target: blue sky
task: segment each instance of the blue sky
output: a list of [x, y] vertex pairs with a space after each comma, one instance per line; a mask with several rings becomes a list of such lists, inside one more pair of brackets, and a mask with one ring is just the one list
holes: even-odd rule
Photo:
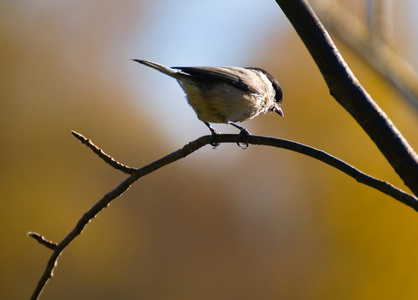
[[258, 49], [257, 45], [264, 41], [264, 35], [280, 28], [280, 24], [284, 19], [280, 9], [274, 1], [266, 0], [252, 0], [242, 1], [236, 0], [226, 1], [218, 0], [208, 1], [183, 0], [179, 1], [162, 1], [152, 6], [151, 10], [147, 12], [146, 26], [142, 28], [141, 39], [136, 45], [139, 52], [148, 54], [148, 59], [157, 59], [164, 63], [171, 65], [180, 63], [184, 65], [220, 65], [245, 63], [254, 50]]

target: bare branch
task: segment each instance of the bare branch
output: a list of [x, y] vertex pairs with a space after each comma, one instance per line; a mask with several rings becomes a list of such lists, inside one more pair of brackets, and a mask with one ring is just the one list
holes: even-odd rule
[[[74, 228], [59, 244], [55, 244], [46, 240], [40, 235], [36, 233], [27, 234], [42, 244], [54, 250], [48, 262], [45, 270], [35, 289], [31, 299], [36, 300], [53, 274], [54, 269], [57, 265], [58, 259], [62, 252], [77, 236], [81, 234], [86, 225], [102, 210], [108, 206], [110, 202], [121, 195], [136, 181], [140, 178], [162, 167], [187, 156], [197, 150], [210, 143], [210, 136], [203, 136], [189, 143], [182, 148], [150, 164], [138, 169], [134, 169], [129, 177], [113, 190], [108, 193], [101, 199], [88, 211], [83, 215]], [[379, 180], [368, 175], [362, 172], [341, 160], [328, 154], [323, 151], [298, 143], [281, 139], [249, 135], [242, 138], [242, 142], [255, 145], [266, 145], [291, 150], [314, 158], [336, 168], [355, 179], [359, 182], [374, 188], [394, 198], [418, 211], [418, 199], [384, 181]], [[237, 139], [237, 135], [223, 134], [217, 136], [217, 142], [222, 143], [236, 143]], [[109, 156], [96, 146], [89, 146], [98, 156], [109, 162]], [[94, 145], [91, 141], [80, 134], [72, 134], [84, 144], [89, 145]], [[116, 161], [111, 163], [118, 166], [123, 164]]]
[[357, 181], [374, 188], [392, 197], [409, 206], [418, 212], [418, 198], [407, 193], [395, 187], [389, 183], [375, 178], [359, 170], [347, 163], [321, 150], [295, 142], [281, 139], [256, 136], [249, 136], [243, 139], [243, 142], [248, 142], [249, 144], [264, 145], [272, 146], [289, 150], [312, 157], [329, 165], [343, 172]]
[[56, 249], [58, 245], [57, 244], [45, 239], [44, 236], [41, 235], [37, 233], [33, 232], [29, 232], [27, 235], [32, 238], [39, 242], [41, 244], [50, 249], [54, 250]]
[[[58, 263], [58, 259], [62, 252], [77, 236], [81, 234], [86, 225], [102, 210], [108, 206], [111, 201], [119, 196], [129, 188], [131, 184], [143, 176], [154, 171], [191, 153], [209, 143], [209, 137], [204, 137], [188, 144], [181, 149], [178, 150], [140, 169], [135, 169], [135, 172], [126, 179], [118, 186], [113, 190], [108, 193], [101, 199], [88, 211], [87, 211], [77, 223], [75, 227], [55, 248], [47, 264], [46, 268], [35, 289], [32, 295], [31, 300], [39, 299], [38, 298], [46, 284], [53, 275], [54, 269]], [[95, 153], [107, 163], [118, 170], [124, 165], [116, 161], [91, 142], [91, 141], [80, 134], [73, 132], [73, 135], [84, 144], [88, 146]], [[126, 169], [123, 168], [120, 170], [125, 173]], [[35, 239], [39, 241], [39, 237]], [[40, 236], [38, 233], [36, 236]]]
[[[415, 180], [418, 176], [418, 160], [416, 154], [384, 113], [364, 90], [345, 63], [335, 46], [306, 1], [302, 0], [276, 0], [291, 21], [310, 51], [330, 88], [331, 93], [342, 106], [353, 116], [369, 135], [404, 181], [414, 192], [418, 195], [418, 184]], [[83, 215], [74, 228], [60, 243], [55, 244], [47, 240], [37, 233], [28, 234], [42, 244], [54, 250], [44, 272], [36, 287], [31, 299], [37, 299], [48, 281], [53, 275], [54, 269], [62, 252], [77, 236], [81, 234], [87, 224], [112, 201], [119, 196], [140, 178], [166, 165], [185, 157], [204, 146], [210, 143], [210, 136], [204, 136], [186, 145], [182, 148], [144, 167], [137, 169], [121, 164], [79, 133], [73, 132], [74, 136], [112, 167], [131, 175], [96, 203], [92, 208]], [[312, 157], [329, 165], [343, 172], [359, 182], [374, 188], [392, 197], [418, 211], [418, 199], [386, 182], [372, 177], [360, 171], [347, 163], [320, 150], [294, 142], [286, 140], [249, 135], [242, 138], [243, 143], [258, 145], [264, 145], [287, 149]], [[238, 135], [217, 135], [217, 143], [236, 143]]]
[[407, 186], [412, 190], [414, 194], [418, 196], [418, 156], [393, 123], [361, 85], [344, 60], [324, 27], [306, 0], [276, 0], [304, 43], [313, 58], [324, 78], [330, 90], [331, 95], [351, 114], [373, 141]]
[[71, 131], [74, 137], [75, 137], [94, 152], [95, 153], [108, 164], [114, 168], [130, 175], [135, 168], [132, 168], [123, 164], [122, 164], [109, 155], [105, 153], [104, 153], [102, 149], [98, 147], [88, 139], [81, 134], [76, 132], [77, 131]]

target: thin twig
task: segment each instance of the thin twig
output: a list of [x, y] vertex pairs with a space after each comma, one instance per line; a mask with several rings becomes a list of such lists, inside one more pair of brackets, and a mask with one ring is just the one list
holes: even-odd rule
[[132, 168], [119, 162], [109, 155], [105, 153], [102, 149], [98, 147], [89, 139], [85, 137], [81, 134], [76, 132], [77, 131], [71, 131], [74, 137], [75, 137], [94, 152], [95, 153], [103, 160], [108, 164], [114, 168], [123, 172], [127, 174], [131, 174], [134, 169], [136, 168]]
[[[196, 140], [186, 145], [182, 148], [142, 168], [136, 170], [126, 179], [113, 190], [108, 193], [101, 199], [88, 211], [84, 215], [77, 223], [75, 227], [55, 248], [48, 262], [44, 272], [37, 285], [30, 299], [33, 300], [37, 299], [53, 274], [54, 269], [58, 263], [58, 259], [62, 252], [77, 236], [81, 234], [86, 225], [102, 210], [108, 206], [111, 201], [119, 196], [129, 188], [131, 184], [143, 176], [156, 170], [166, 165], [184, 157], [190, 154], [209, 143], [210, 138], [207, 136]], [[73, 135], [84, 144], [86, 144], [95, 153], [107, 163], [118, 170], [124, 165], [118, 162], [104, 152], [90, 141], [80, 134], [73, 132]], [[126, 171], [126, 168], [121, 168], [122, 173]], [[35, 236], [40, 236], [39, 234], [35, 234]]]
[[[138, 169], [135, 169], [130, 176], [96, 203], [90, 210], [86, 212], [78, 222], [73, 230], [58, 244], [48, 241], [40, 235], [36, 233], [29, 233], [29, 235], [44, 245], [54, 250], [48, 262], [45, 270], [31, 298], [33, 300], [37, 299], [48, 281], [53, 276], [53, 272], [58, 262], [58, 259], [62, 252], [77, 236], [81, 234], [86, 225], [102, 210], [108, 206], [111, 201], [118, 197], [124, 192], [136, 181], [140, 178], [162, 167], [185, 157], [204, 146], [210, 143], [210, 136], [203, 136], [189, 143], [182, 148], [150, 164]], [[395, 187], [389, 183], [374, 178], [362, 172], [341, 160], [328, 154], [323, 151], [298, 143], [281, 139], [249, 135], [242, 138], [242, 142], [255, 145], [264, 145], [287, 149], [312, 157], [336, 168], [355, 179], [359, 182], [374, 188], [394, 198], [418, 211], [418, 199]], [[217, 136], [218, 143], [236, 143], [237, 135], [223, 134]], [[110, 157], [101, 150], [97, 151], [98, 147], [89, 147], [100, 157]], [[81, 135], [75, 136], [85, 144], [87, 140], [89, 145], [94, 145], [90, 140], [86, 139], [80, 139]], [[109, 158], [104, 159], [108, 164]], [[116, 162], [118, 166], [123, 164]]]
[[343, 172], [357, 181], [357, 182], [362, 183], [390, 196], [412, 208], [418, 212], [418, 198], [405, 192], [389, 183], [373, 177], [363, 172], [342, 160], [331, 155], [321, 150], [295, 142], [281, 139], [255, 136], [248, 136], [242, 140], [247, 143], [247, 137], [249, 144], [267, 145], [294, 151], [309, 156], [325, 163]]
[[39, 243], [52, 250], [54, 250], [56, 249], [58, 245], [57, 244], [45, 239], [43, 236], [35, 232], [29, 232], [27, 235], [32, 238], [39, 242]]

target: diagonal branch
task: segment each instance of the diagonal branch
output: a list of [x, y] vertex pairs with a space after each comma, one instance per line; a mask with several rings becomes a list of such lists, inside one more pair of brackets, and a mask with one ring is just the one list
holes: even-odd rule
[[89, 139], [85, 137], [81, 134], [76, 132], [77, 131], [71, 131], [71, 132], [75, 138], [76, 137], [81, 143], [85, 145], [89, 148], [108, 164], [112, 167], [127, 174], [130, 174], [136, 169], [123, 164], [117, 161], [112, 157], [105, 153], [102, 149], [98, 147]]
[[[28, 234], [42, 244], [53, 250], [44, 272], [37, 285], [31, 298], [33, 300], [37, 299], [45, 286], [51, 277], [62, 252], [75, 238], [81, 234], [85, 227], [96, 215], [110, 204], [110, 202], [121, 195], [136, 181], [140, 178], [160, 168], [187, 156], [210, 143], [210, 136], [203, 136], [189, 143], [182, 148], [150, 164], [138, 169], [127, 167], [131, 172], [130, 176], [96, 203], [89, 211], [87, 211], [77, 223], [73, 230], [58, 244], [48, 241], [38, 233], [30, 233]], [[281, 139], [250, 135], [242, 138], [242, 142], [255, 145], [263, 145], [286, 149], [309, 156], [325, 163], [345, 173], [359, 182], [374, 188], [394, 198], [418, 211], [418, 199], [384, 181], [379, 180], [368, 175], [341, 160], [322, 151], [296, 142]], [[78, 133], [72, 132], [75, 137], [90, 148], [95, 153], [107, 163], [113, 167], [114, 165], [123, 166], [112, 157], [105, 153], [88, 139]], [[216, 136], [219, 143], [236, 143], [237, 139], [237, 135], [225, 134]], [[127, 170], [120, 170], [124, 172]]]
[[326, 30], [306, 0], [276, 0], [302, 40], [313, 58], [324, 78], [330, 90], [331, 95], [349, 112], [373, 141], [406, 185], [412, 190], [414, 194], [418, 196], [418, 156], [389, 118], [363, 88], [342, 57]]

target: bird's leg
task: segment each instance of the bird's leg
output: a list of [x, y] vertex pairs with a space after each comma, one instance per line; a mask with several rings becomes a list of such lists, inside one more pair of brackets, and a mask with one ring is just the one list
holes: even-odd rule
[[210, 141], [210, 143], [214, 148], [218, 146], [219, 144], [220, 143], [216, 141], [216, 136], [220, 134], [220, 132], [216, 131], [208, 122], [204, 122], [204, 124], [208, 127], [212, 134], [209, 143]]
[[249, 145], [247, 143], [243, 143], [244, 145], [245, 146], [241, 146], [241, 140], [243, 137], [251, 134], [247, 129], [233, 122], [229, 122], [229, 124], [239, 129], [240, 129], [240, 133], [238, 134], [237, 139], [236, 141], [238, 146], [244, 149], [248, 148]]

